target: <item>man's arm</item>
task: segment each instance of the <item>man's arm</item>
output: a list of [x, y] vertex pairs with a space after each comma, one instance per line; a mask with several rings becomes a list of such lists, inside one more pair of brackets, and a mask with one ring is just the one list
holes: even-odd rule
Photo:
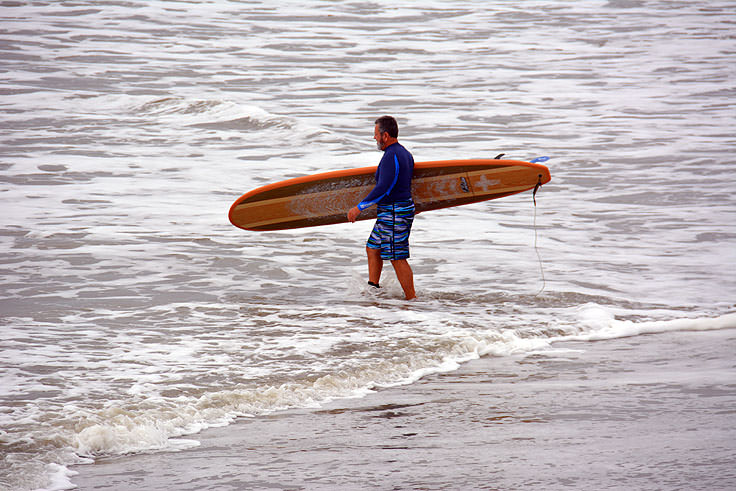
[[399, 168], [398, 160], [394, 154], [394, 166], [385, 165], [383, 161], [379, 165], [379, 174], [378, 181], [372, 191], [356, 206], [349, 210], [348, 215], [348, 219], [351, 223], [356, 221], [361, 212], [365, 209], [377, 203], [384, 197], [389, 194], [398, 180]]
[[357, 205], [348, 212], [348, 221], [355, 222], [361, 211], [377, 203], [391, 192], [398, 181], [399, 171], [399, 165], [397, 156], [393, 152], [393, 164], [387, 161], [391, 157], [385, 154], [379, 166], [378, 181], [372, 191]]
[[393, 162], [390, 162], [391, 156], [385, 155], [379, 166], [379, 172], [377, 184], [373, 189], [356, 207], [361, 211], [379, 202], [392, 191], [398, 180], [400, 166], [395, 152], [393, 155]]

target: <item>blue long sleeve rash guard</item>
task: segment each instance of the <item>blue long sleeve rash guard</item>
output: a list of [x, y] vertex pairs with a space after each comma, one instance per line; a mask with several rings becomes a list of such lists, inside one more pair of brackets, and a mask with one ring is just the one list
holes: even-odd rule
[[388, 204], [404, 200], [411, 199], [411, 180], [413, 175], [414, 159], [410, 152], [397, 142], [387, 147], [377, 169], [375, 177], [376, 185], [373, 189], [357, 206], [361, 211], [375, 204]]

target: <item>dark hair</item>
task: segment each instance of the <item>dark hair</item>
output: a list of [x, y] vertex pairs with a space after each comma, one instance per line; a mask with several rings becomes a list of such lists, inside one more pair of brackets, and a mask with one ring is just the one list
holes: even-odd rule
[[398, 124], [396, 120], [391, 116], [382, 116], [375, 120], [375, 124], [377, 124], [379, 132], [382, 133], [386, 132], [393, 138], [398, 138]]

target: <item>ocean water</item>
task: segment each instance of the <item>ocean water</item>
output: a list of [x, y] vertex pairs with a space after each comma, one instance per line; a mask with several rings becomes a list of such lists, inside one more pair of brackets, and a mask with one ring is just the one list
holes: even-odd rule
[[[736, 404], [733, 330], [736, 326], [736, 160], [735, 156], [736, 4], [732, 1], [427, 1], [400, 7], [389, 1], [215, 1], [0, 2], [0, 264], [0, 489], [63, 489], [75, 487], [72, 466], [103, 459], [195, 448], [202, 430], [294, 409], [309, 410], [350, 397], [371, 398], [378, 389], [397, 386], [409, 392], [425, 376], [454, 371], [481, 356], [502, 372], [512, 360], [559, 356], [571, 342], [585, 361], [586, 347], [640, 343], [656, 354], [657, 335], [701, 334], [697, 352], [680, 348], [674, 369], [693, 388], [684, 371], [706, 359], [721, 398]], [[266, 183], [316, 172], [376, 164], [380, 158], [372, 139], [374, 119], [386, 113], [398, 117], [401, 140], [418, 161], [496, 156], [525, 160], [548, 155], [552, 179], [537, 195], [536, 208], [530, 194], [418, 215], [412, 234], [412, 263], [419, 300], [407, 304], [389, 266], [385, 270], [380, 294], [366, 289], [364, 246], [371, 225], [367, 222], [271, 233], [249, 233], [231, 226], [226, 218], [230, 204], [241, 194]], [[734, 457], [734, 443], [713, 453], [714, 462]], [[508, 389], [530, 390], [521, 378]], [[721, 422], [733, 419], [733, 412], [722, 411]]]

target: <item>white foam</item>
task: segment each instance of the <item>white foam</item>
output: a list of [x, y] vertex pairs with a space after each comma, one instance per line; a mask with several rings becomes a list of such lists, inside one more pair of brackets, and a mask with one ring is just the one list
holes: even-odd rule
[[595, 306], [587, 306], [581, 309], [581, 323], [585, 331], [571, 336], [563, 337], [563, 339], [591, 341], [628, 337], [646, 334], [654, 334], [681, 331], [701, 331], [731, 329], [736, 328], [736, 312], [715, 317], [684, 318], [660, 321], [647, 321], [637, 322], [625, 320], [618, 320], [606, 309]]
[[[526, 350], [538, 349], [548, 342], [542, 339], [523, 339], [512, 332], [502, 333], [476, 333], [473, 337], [459, 331], [453, 335], [440, 334], [424, 348], [421, 344], [392, 360], [369, 361], [322, 376], [312, 381], [292, 382], [277, 386], [208, 392], [199, 397], [180, 396], [174, 400], [153, 396], [144, 384], [138, 385], [135, 394], [149, 393], [138, 405], [125, 408], [112, 407], [92, 414], [78, 414], [73, 419], [94, 421], [72, 436], [70, 443], [79, 455], [92, 456], [182, 448], [197, 444], [192, 441], [175, 439], [182, 436], [198, 432], [207, 427], [226, 424], [235, 418], [299, 407], [315, 407], [337, 398], [360, 397], [370, 393], [375, 387], [385, 387], [411, 383], [430, 374], [454, 370], [463, 362], [488, 354], [505, 355], [522, 353]], [[425, 314], [413, 312], [395, 312], [396, 318], [405, 320], [421, 318]], [[406, 336], [397, 331], [393, 333], [397, 343], [403, 344]]]
[[56, 491], [72, 489], [77, 487], [71, 480], [72, 477], [78, 474], [78, 472], [72, 470], [65, 466], [54, 463], [51, 463], [47, 465], [49, 485], [36, 491]]

